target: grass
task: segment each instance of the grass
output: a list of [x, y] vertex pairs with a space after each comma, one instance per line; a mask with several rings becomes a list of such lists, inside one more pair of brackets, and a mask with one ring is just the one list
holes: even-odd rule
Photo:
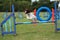
[[[55, 33], [55, 25], [49, 24], [39, 23], [41, 24], [37, 24], [35, 27], [34, 24], [21, 24], [16, 26], [17, 31], [16, 29], [17, 36], [16, 34], [16, 36], [10, 35], [5, 35], [3, 38], [0, 34], [0, 40], [60, 40], [60, 32]], [[22, 22], [28, 21], [30, 21], [25, 18], [22, 19], [16, 18], [16, 21], [19, 22], [24, 21]], [[0, 13], [0, 17], [1, 19], [0, 21], [1, 23], [3, 19], [2, 16], [3, 13]], [[24, 13], [23, 15], [25, 16]], [[17, 16], [17, 13], [16, 14]]]

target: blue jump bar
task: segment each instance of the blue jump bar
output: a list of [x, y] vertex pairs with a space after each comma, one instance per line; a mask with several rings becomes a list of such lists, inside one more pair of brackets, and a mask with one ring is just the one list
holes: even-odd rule
[[60, 28], [57, 28], [57, 32], [58, 30], [59, 32]]
[[11, 32], [2, 32], [2, 34], [15, 34], [13, 31]]

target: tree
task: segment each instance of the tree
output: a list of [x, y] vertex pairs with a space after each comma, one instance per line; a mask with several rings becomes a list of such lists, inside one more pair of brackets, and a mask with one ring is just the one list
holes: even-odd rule
[[15, 10], [18, 11], [18, 10], [23, 11], [27, 8], [30, 9], [31, 3], [28, 1], [16, 1], [15, 4]]

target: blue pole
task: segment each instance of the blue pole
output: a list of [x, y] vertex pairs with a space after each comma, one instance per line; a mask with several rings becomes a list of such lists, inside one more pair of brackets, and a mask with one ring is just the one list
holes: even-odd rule
[[14, 4], [12, 4], [12, 12], [14, 15]]
[[1, 32], [1, 24], [0, 26], [0, 34]]
[[55, 14], [54, 12], [55, 16], [55, 32], [57, 32], [57, 11], [56, 13], [57, 9], [56, 5], [57, 7], [57, 2], [54, 2], [54, 6], [55, 10], [54, 9]]
[[14, 8], [14, 4], [12, 4], [12, 12], [13, 16], [14, 28], [14, 34], [16, 34], [16, 27], [15, 22], [16, 24], [15, 19]]

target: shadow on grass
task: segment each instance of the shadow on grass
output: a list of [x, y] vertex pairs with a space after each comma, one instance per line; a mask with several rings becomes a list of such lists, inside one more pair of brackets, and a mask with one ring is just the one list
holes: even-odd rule
[[[21, 32], [20, 34], [24, 35], [27, 34], [36, 34], [40, 32], [41, 31], [33, 31], [29, 32]], [[17, 35], [19, 35], [18, 33]]]

